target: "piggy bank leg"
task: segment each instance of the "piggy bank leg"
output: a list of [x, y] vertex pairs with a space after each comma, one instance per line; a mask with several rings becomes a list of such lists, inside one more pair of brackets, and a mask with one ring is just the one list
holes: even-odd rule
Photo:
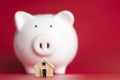
[[29, 74], [34, 74], [35, 73], [35, 69], [32, 67], [25, 67], [26, 72]]
[[60, 67], [56, 67], [54, 71], [55, 74], [65, 74], [66, 68], [66, 66], [62, 66]]

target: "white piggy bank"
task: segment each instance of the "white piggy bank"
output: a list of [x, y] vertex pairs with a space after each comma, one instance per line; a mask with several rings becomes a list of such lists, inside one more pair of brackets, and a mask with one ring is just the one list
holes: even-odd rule
[[52, 14], [44, 14], [36, 15], [34, 16], [26, 12], [20, 11], [16, 12], [15, 17], [16, 27], [17, 29], [14, 40], [14, 49], [17, 57], [21, 62], [24, 66], [27, 73], [35, 73], [35, 70], [33, 66], [36, 64], [44, 57], [48, 60], [55, 66], [54, 73], [59, 74], [64, 74], [68, 65], [74, 58], [76, 54], [78, 46], [78, 41], [76, 32], [73, 25], [74, 23], [74, 18], [73, 14], [69, 11], [65, 10], [66, 11], [62, 11], [54, 15]]

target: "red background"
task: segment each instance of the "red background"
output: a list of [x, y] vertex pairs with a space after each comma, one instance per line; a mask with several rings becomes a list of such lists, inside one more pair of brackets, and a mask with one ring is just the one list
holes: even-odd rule
[[67, 69], [67, 73], [116, 73], [120, 73], [120, 1], [114, 0], [0, 0], [0, 73], [25, 73], [24, 69], [22, 65], [17, 59], [15, 56], [13, 48], [13, 39], [15, 31], [14, 15], [16, 11], [22, 10], [28, 12], [32, 14], [53, 13], [56, 13], [60, 11], [65, 9], [69, 10], [74, 13], [75, 19], [75, 28], [78, 34], [79, 42], [79, 47], [76, 58], [74, 60], [68, 67]]

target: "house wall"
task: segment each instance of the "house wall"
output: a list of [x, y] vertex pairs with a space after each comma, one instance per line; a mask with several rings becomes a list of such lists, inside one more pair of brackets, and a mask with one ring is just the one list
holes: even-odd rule
[[53, 69], [46, 61], [46, 66], [45, 67], [47, 71], [47, 72], [46, 76], [50, 76], [48, 77], [53, 76]]
[[47, 76], [50, 76], [48, 77], [53, 76], [53, 68], [51, 66], [47, 66]]
[[35, 76], [40, 76], [41, 75], [40, 70], [39, 68], [36, 68], [36, 71]]

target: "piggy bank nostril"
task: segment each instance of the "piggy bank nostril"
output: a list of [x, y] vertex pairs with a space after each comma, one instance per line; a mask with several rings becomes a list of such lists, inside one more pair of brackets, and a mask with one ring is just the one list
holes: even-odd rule
[[40, 43], [40, 48], [42, 48], [42, 43]]
[[49, 49], [50, 48], [50, 44], [48, 43], [42, 44], [44, 43], [40, 43], [39, 45], [40, 49], [45, 49], [43, 48]]
[[50, 46], [48, 42], [47, 44], [47, 48], [51, 47]]

